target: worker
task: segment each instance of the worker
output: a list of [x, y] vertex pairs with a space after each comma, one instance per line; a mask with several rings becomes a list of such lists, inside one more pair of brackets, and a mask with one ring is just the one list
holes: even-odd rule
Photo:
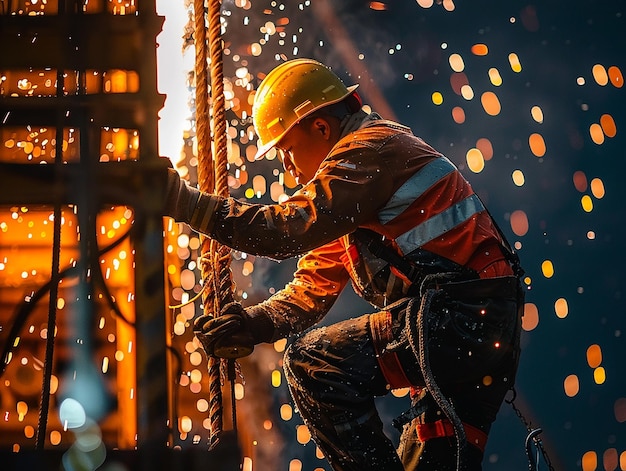
[[[265, 301], [236, 312], [213, 316], [205, 313], [195, 322], [195, 331], [208, 355], [215, 355], [220, 345], [246, 336], [254, 344], [290, 338], [284, 357], [285, 375], [296, 407], [319, 447], [335, 471], [480, 470], [488, 433], [507, 391], [513, 386], [519, 357], [522, 298], [519, 259], [475, 192], [453, 163], [403, 125], [385, 119], [363, 106], [355, 85], [347, 87], [330, 68], [312, 59], [296, 59], [282, 62], [265, 76], [255, 93], [252, 116], [258, 139], [257, 159], [274, 150], [301, 187], [282, 203], [265, 205], [199, 192], [170, 169], [165, 213], [223, 244], [245, 253], [277, 259], [300, 257], [292, 281]], [[398, 448], [384, 433], [384, 426], [375, 406], [375, 398], [398, 388], [410, 388], [411, 403], [395, 423], [403, 431]], [[328, 326], [316, 327], [350, 281], [358, 294], [372, 305], [374, 313], [355, 316]]]

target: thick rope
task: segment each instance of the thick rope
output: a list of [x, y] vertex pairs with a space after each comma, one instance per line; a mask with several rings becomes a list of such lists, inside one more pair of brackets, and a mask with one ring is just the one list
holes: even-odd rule
[[[221, 0], [209, 0], [208, 7], [208, 19], [211, 80], [211, 87], [214, 147], [215, 193], [224, 197], [229, 197], [228, 176], [227, 135], [225, 112], [224, 77], [223, 70], [223, 43], [221, 35]], [[215, 313], [220, 315], [229, 312], [240, 312], [244, 309], [234, 300], [234, 285], [231, 268], [231, 250], [222, 244], [212, 243], [213, 255], [215, 260], [214, 271], [217, 277], [217, 304]], [[236, 411], [236, 403], [234, 391], [234, 385], [237, 367], [233, 358], [220, 362], [222, 369], [227, 362], [227, 373], [231, 386], [231, 406], [233, 431], [237, 432]]]
[[[195, 0], [194, 7], [195, 14], [196, 78], [196, 123], [198, 139], [198, 178], [200, 190], [225, 197], [229, 197], [227, 146], [223, 65], [222, 59], [223, 51], [221, 32], [221, 2], [217, 0], [208, 0], [208, 36], [212, 108], [210, 114], [208, 109], [207, 46], [207, 36], [204, 17], [204, 1]], [[202, 254], [200, 258], [200, 265], [204, 282], [208, 289], [204, 293], [204, 303], [205, 315], [221, 315], [228, 312], [239, 312], [244, 309], [234, 300], [234, 284], [230, 267], [231, 253], [229, 248], [214, 241], [204, 239], [202, 245]], [[235, 379], [236, 366], [233, 358], [227, 361], [210, 357], [208, 370], [209, 387], [210, 447], [215, 447], [219, 441], [223, 426], [223, 409], [221, 388], [225, 369], [233, 387]], [[233, 391], [231, 402], [233, 427], [236, 432], [236, 408]], [[211, 134], [213, 138], [213, 152], [211, 152]]]
[[[215, 193], [224, 197], [229, 197], [228, 178], [227, 135], [225, 112], [224, 79], [222, 64], [223, 48], [221, 33], [220, 0], [210, 0], [208, 10], [210, 61], [211, 67], [211, 89], [213, 124], [214, 150]], [[215, 244], [215, 252], [218, 257], [217, 261], [219, 308], [220, 313], [228, 311], [234, 302], [232, 273], [230, 269], [231, 253], [229, 248], [220, 244]]]
[[429, 282], [437, 278], [444, 278], [448, 275], [454, 276], [455, 274], [444, 274], [428, 275], [422, 284], [420, 291], [421, 297], [421, 302], [417, 311], [414, 306], [418, 298], [411, 299], [407, 308], [408, 320], [407, 318], [409, 344], [417, 360], [428, 391], [453, 426], [456, 440], [456, 471], [463, 469], [464, 454], [467, 447], [465, 429], [451, 402], [443, 394], [436, 381], [430, 365], [428, 342], [429, 342], [429, 318], [432, 301], [442, 293], [439, 289], [425, 288]]
[[[195, 75], [196, 87], [195, 91], [196, 131], [198, 162], [198, 179], [199, 189], [204, 192], [213, 193], [215, 189], [215, 179], [210, 139], [211, 127], [209, 109], [209, 99], [207, 54], [207, 42], [204, 0], [194, 0], [194, 36], [195, 58]], [[222, 400], [220, 368], [220, 360], [209, 356], [208, 363], [210, 435], [209, 440], [211, 449], [218, 443], [223, 427]], [[214, 253], [214, 241], [202, 236], [201, 256], [199, 262], [201, 273], [205, 288], [203, 292], [204, 313], [209, 314], [216, 312], [216, 281], [214, 267], [210, 255]]]

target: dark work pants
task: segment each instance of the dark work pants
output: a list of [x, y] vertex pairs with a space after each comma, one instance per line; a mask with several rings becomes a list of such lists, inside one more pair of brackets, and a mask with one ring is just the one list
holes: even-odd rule
[[[309, 331], [292, 342], [285, 354], [285, 373], [294, 401], [314, 439], [335, 471], [379, 471], [424, 470], [451, 471], [456, 469], [456, 446], [454, 437], [432, 439], [424, 444], [416, 440], [414, 423], [432, 422], [443, 417], [436, 404], [406, 427], [398, 451], [383, 432], [383, 425], [375, 408], [374, 397], [387, 394], [390, 389], [380, 369], [373, 346], [369, 325], [369, 314], [359, 317]], [[519, 353], [519, 319], [516, 299], [509, 297], [494, 300], [481, 296], [465, 298], [460, 302], [445, 295], [446, 301], [433, 306], [429, 348], [432, 370], [443, 393], [452, 401], [461, 420], [487, 433], [508, 390], [513, 384]], [[411, 381], [417, 386], [425, 386], [415, 356], [406, 345], [399, 353], [400, 360]], [[468, 444], [463, 470], [481, 470], [482, 452]]]

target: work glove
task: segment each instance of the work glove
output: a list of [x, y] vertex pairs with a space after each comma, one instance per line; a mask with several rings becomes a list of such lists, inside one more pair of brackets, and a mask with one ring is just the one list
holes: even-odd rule
[[189, 223], [194, 210], [199, 198], [200, 194], [199, 190], [193, 188], [182, 179], [176, 170], [171, 167], [167, 169], [166, 184], [166, 188], [163, 211], [165, 216], [173, 217], [176, 221]]
[[198, 317], [194, 323], [194, 332], [201, 343], [207, 355], [222, 358], [238, 358], [251, 354], [256, 343], [271, 342], [274, 332], [274, 327], [271, 320], [264, 311], [255, 307], [245, 309], [239, 305], [234, 305], [229, 311], [218, 316], [207, 314]]

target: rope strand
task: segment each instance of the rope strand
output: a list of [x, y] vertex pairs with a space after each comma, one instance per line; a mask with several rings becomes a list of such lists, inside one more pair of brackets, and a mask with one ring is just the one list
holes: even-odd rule
[[[213, 193], [215, 186], [215, 179], [210, 134], [211, 130], [209, 108], [209, 101], [207, 35], [204, 0], [194, 0], [194, 35], [195, 57], [195, 79], [196, 83], [195, 96], [196, 132], [198, 159], [198, 181], [199, 189], [204, 192]], [[208, 365], [210, 434], [209, 439], [210, 448], [215, 447], [219, 441], [223, 426], [223, 416], [220, 368], [220, 360], [209, 356]], [[216, 307], [216, 273], [213, 258], [215, 242], [202, 236], [201, 250], [202, 254], [199, 261], [202, 277], [204, 281], [203, 299], [204, 313], [209, 314], [217, 312]]]

